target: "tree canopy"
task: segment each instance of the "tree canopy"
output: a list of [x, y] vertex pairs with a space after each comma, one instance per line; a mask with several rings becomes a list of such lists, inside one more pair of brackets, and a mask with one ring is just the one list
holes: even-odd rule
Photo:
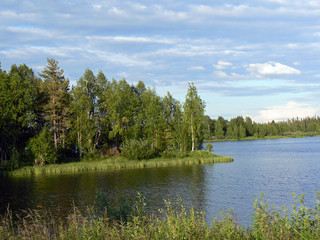
[[139, 158], [161, 155], [164, 151], [193, 151], [202, 146], [203, 140], [226, 139], [240, 139], [246, 137], [262, 138], [266, 136], [287, 135], [298, 132], [312, 135], [320, 133], [320, 118], [316, 116], [299, 119], [298, 118], [280, 122], [256, 123], [249, 117], [240, 116], [227, 120], [220, 116], [216, 120], [205, 115], [205, 103], [201, 98], [194, 84], [190, 82], [185, 99], [182, 104], [169, 93], [163, 97], [159, 96], [154, 89], [147, 87], [141, 80], [135, 85], [128, 83], [126, 79], [114, 80], [108, 80], [101, 70], [96, 76], [90, 69], [86, 69], [75, 85], [71, 87], [68, 79], [64, 78], [64, 72], [55, 59], [47, 59], [47, 66], [36, 76], [31, 68], [25, 65], [13, 65], [9, 71], [2, 70], [0, 64], [0, 153], [1, 165], [10, 168], [16, 168], [23, 165], [32, 164], [42, 165], [47, 163], [64, 162], [71, 158], [76, 160], [98, 154], [113, 155], [122, 149], [128, 152], [140, 149]]

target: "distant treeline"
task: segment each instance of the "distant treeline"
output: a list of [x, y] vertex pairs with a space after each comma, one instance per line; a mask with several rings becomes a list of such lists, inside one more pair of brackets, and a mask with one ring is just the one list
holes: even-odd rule
[[302, 119], [296, 118], [290, 120], [282, 121], [277, 122], [273, 121], [266, 123], [254, 123], [250, 117], [245, 117], [239, 116], [230, 120], [231, 121], [226, 120], [222, 117], [220, 117], [216, 120], [209, 117], [205, 115], [203, 124], [204, 126], [204, 136], [206, 140], [223, 139], [240, 139], [250, 137], [263, 138], [267, 136], [293, 136], [297, 135], [310, 136], [316, 135], [320, 133], [320, 118], [316, 116], [312, 117], [300, 118]]
[[64, 77], [64, 73], [55, 59], [47, 59], [48, 64], [37, 77], [31, 68], [25, 65], [12, 65], [10, 71], [0, 70], [0, 144], [1, 166], [11, 169], [30, 164], [40, 165], [78, 159], [103, 154], [116, 154], [125, 145], [128, 149], [133, 151], [141, 146], [142, 151], [150, 152], [154, 157], [165, 151], [179, 151], [183, 152], [192, 151], [201, 146], [203, 139], [203, 123], [205, 104], [199, 96], [193, 83], [189, 84], [185, 100], [183, 104], [173, 98], [169, 92], [165, 97], [158, 96], [155, 90], [146, 87], [141, 80], [135, 85], [131, 85], [124, 79], [118, 80], [108, 80], [101, 70], [96, 77], [90, 69], [86, 69], [83, 76], [78, 80], [75, 86], [70, 87], [69, 80]]

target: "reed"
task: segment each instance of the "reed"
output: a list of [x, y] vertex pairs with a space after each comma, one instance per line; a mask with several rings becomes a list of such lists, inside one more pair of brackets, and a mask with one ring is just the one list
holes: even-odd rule
[[291, 210], [286, 209], [284, 206], [282, 210], [276, 210], [265, 202], [262, 195], [259, 200], [255, 198], [254, 207], [255, 212], [252, 215], [252, 224], [248, 227], [244, 227], [240, 226], [230, 212], [221, 213], [220, 221], [215, 217], [212, 223], [205, 222], [205, 213], [192, 208], [187, 211], [183, 204], [179, 199], [177, 202], [165, 201], [166, 207], [154, 215], [146, 214], [144, 210], [145, 204], [142, 197], [131, 207], [125, 220], [122, 218], [115, 218], [106, 211], [99, 213], [90, 208], [84, 213], [79, 211], [76, 207], [72, 208], [66, 220], [56, 219], [44, 209], [32, 210], [25, 212], [24, 216], [20, 216], [17, 220], [13, 220], [12, 214], [9, 210], [4, 216], [0, 216], [0, 239], [112, 239], [208, 239], [309, 239], [320, 239], [320, 216], [319, 193], [317, 193], [316, 200], [316, 204], [313, 208], [309, 208], [304, 205], [303, 195], [298, 197], [299, 201], [294, 197], [294, 202]]
[[11, 176], [26, 176], [30, 175], [53, 174], [61, 174], [74, 173], [88, 171], [117, 170], [118, 169], [140, 168], [153, 167], [161, 167], [182, 165], [201, 164], [217, 163], [228, 162], [232, 162], [234, 158], [223, 156], [215, 155], [208, 152], [200, 151], [195, 151], [197, 152], [187, 154], [187, 156], [182, 158], [178, 157], [168, 158], [160, 157], [147, 160], [129, 160], [125, 158], [121, 157], [112, 157], [94, 161], [84, 161], [60, 164], [52, 164], [39, 167], [40, 166], [30, 166], [24, 167], [7, 173]]

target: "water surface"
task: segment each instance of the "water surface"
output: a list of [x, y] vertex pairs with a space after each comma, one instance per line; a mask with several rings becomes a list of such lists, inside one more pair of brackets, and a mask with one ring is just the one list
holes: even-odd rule
[[225, 142], [214, 142], [214, 153], [234, 157], [234, 162], [229, 163], [138, 169], [96, 172], [91, 172], [54, 176], [36, 176], [20, 178], [0, 178], [0, 213], [4, 212], [8, 205], [15, 213], [24, 209], [44, 206], [55, 212], [56, 215], [65, 216], [69, 211], [73, 203], [82, 209], [94, 202], [96, 191], [100, 189], [105, 192], [113, 199], [122, 196], [128, 199], [134, 199], [138, 191], [146, 196], [148, 211], [155, 212], [160, 208], [164, 207], [163, 199], [175, 199], [179, 195], [187, 206], [193, 205], [197, 208], [206, 212], [209, 220], [213, 214], [218, 216], [220, 211], [232, 208], [237, 215], [241, 224], [249, 224], [251, 220], [250, 214], [253, 209], [254, 198], [259, 196], [263, 191], [267, 201], [279, 207], [283, 204], [290, 205], [292, 201], [291, 193], [306, 194], [306, 204], [313, 204], [315, 191], [319, 190], [320, 174], [320, 137], [307, 138]]

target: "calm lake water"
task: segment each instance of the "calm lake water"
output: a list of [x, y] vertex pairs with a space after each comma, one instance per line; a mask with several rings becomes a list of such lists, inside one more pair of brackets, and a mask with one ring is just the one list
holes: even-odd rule
[[264, 192], [266, 200], [278, 207], [284, 204], [288, 206], [293, 203], [291, 193], [305, 194], [306, 204], [314, 204], [314, 197], [316, 190], [320, 190], [320, 137], [310, 138], [265, 140], [228, 142], [214, 142], [214, 153], [234, 157], [234, 162], [228, 163], [173, 167], [153, 168], [81, 173], [70, 175], [28, 177], [24, 178], [0, 178], [0, 213], [4, 212], [8, 205], [15, 213], [25, 209], [43, 206], [53, 211], [56, 215], [65, 216], [69, 211], [73, 203], [82, 210], [94, 202], [96, 191], [100, 189], [105, 192], [113, 199], [122, 196], [128, 199], [133, 199], [137, 196], [137, 192], [141, 192], [145, 197], [149, 212], [155, 212], [160, 208], [164, 207], [164, 199], [176, 200], [179, 195], [186, 206], [193, 206], [206, 212], [208, 220], [212, 220], [212, 215], [219, 216], [220, 211], [232, 209], [236, 213], [241, 224], [248, 225], [251, 221], [250, 214], [253, 210], [254, 197], [259, 197], [261, 192]]

